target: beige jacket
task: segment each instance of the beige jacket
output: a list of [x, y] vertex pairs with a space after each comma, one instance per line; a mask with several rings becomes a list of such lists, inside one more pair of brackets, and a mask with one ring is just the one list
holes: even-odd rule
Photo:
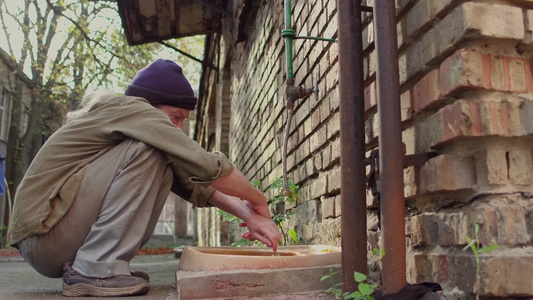
[[172, 191], [197, 206], [208, 206], [207, 201], [215, 190], [209, 185], [216, 178], [229, 174], [234, 166], [223, 154], [217, 152], [211, 153], [206, 151], [174, 125], [165, 113], [151, 106], [145, 99], [132, 97], [114, 97], [99, 102], [86, 114], [64, 125], [48, 139], [32, 162], [17, 190], [13, 210], [9, 236], [9, 243], [15, 244], [30, 236], [45, 234], [65, 215], [75, 198], [83, 178], [87, 165], [123, 141], [130, 138], [138, 140], [164, 151], [167, 155], [174, 174]]

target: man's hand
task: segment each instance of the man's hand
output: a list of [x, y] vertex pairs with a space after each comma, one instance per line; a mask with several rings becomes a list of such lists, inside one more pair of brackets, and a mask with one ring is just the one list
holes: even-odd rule
[[266, 202], [259, 204], [255, 204], [251, 202], [247, 201], [246, 202], [246, 206], [256, 213], [266, 218], [271, 219], [271, 216], [269, 208]]
[[277, 226], [270, 218], [270, 213], [268, 218], [254, 212], [245, 222], [240, 224], [241, 227], [248, 227], [248, 232], [243, 233], [243, 238], [251, 240], [257, 240], [272, 248], [275, 252], [277, 249], [277, 247], [281, 238], [281, 234]]
[[261, 204], [254, 204], [250, 202], [246, 202], [246, 204], [237, 197], [227, 195], [217, 190], [213, 194], [208, 201], [211, 204], [221, 209], [242, 219], [245, 223], [241, 224], [241, 227], [248, 227], [249, 231], [243, 235], [243, 238], [260, 241], [270, 247], [275, 251], [281, 238], [281, 234], [278, 229], [277, 225], [271, 220], [270, 212], [266, 200]]

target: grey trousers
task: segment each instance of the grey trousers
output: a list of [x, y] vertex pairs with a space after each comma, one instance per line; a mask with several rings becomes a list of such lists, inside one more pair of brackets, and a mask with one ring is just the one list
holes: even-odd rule
[[63, 276], [62, 266], [66, 262], [73, 262], [73, 268], [84, 276], [103, 278], [130, 274], [129, 262], [149, 239], [153, 232], [171, 187], [173, 176], [166, 157], [161, 151], [136, 140], [126, 140], [93, 162], [88, 166], [76, 198], [68, 212], [47, 234], [29, 237], [17, 244], [22, 256], [33, 268], [44, 276], [57, 278]]

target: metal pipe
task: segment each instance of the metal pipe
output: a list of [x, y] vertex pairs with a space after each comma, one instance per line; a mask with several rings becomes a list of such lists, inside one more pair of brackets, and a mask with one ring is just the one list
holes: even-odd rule
[[291, 191], [289, 185], [288, 179], [287, 160], [287, 152], [288, 140], [290, 132], [290, 128], [293, 115], [294, 109], [293, 107], [287, 107], [287, 116], [284, 133], [284, 136], [282, 152], [282, 168], [283, 176], [284, 190], [283, 195], [286, 197], [290, 196]]
[[282, 165], [284, 188], [284, 196], [287, 197], [290, 195], [290, 190], [288, 181], [287, 162], [287, 148], [291, 122], [296, 98], [291, 95], [291, 91], [294, 87], [293, 58], [293, 53], [292, 41], [295, 34], [294, 30], [292, 29], [291, 10], [291, 0], [284, 0], [285, 16], [285, 28], [280, 35], [285, 38], [286, 60], [286, 92], [287, 98], [286, 102], [287, 114], [282, 152]]
[[405, 231], [405, 210], [403, 172], [403, 159], [400, 105], [398, 54], [396, 23], [395, 2], [388, 0], [375, 0], [374, 7], [375, 45], [377, 53], [377, 80], [378, 112], [381, 123], [379, 130], [379, 143], [380, 153], [379, 158], [381, 190], [380, 194], [381, 222], [383, 246], [386, 254], [382, 259], [382, 281], [384, 294], [398, 292], [406, 283], [406, 254]]
[[187, 57], [192, 60], [202, 64], [212, 69], [214, 69], [218, 71], [218, 68], [211, 63], [205, 61], [197, 58], [192, 55], [187, 53], [180, 49], [166, 42], [162, 41], [158, 41], [158, 43], [179, 53]]
[[294, 79], [293, 66], [293, 52], [292, 41], [295, 35], [293, 28], [292, 30], [291, 7], [291, 0], [284, 0], [285, 14], [285, 28], [282, 32], [282, 35], [285, 39], [286, 57], [287, 75], [287, 79]]
[[356, 292], [358, 284], [354, 281], [354, 271], [367, 274], [367, 223], [366, 195], [365, 154], [364, 116], [363, 55], [361, 14], [361, 0], [337, 0], [338, 24], [339, 62], [340, 123], [341, 163], [341, 194], [342, 270], [343, 292]]

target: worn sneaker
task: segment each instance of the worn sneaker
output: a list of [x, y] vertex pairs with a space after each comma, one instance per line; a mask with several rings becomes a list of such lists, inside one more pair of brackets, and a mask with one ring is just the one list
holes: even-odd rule
[[98, 297], [107, 297], [130, 296], [147, 294], [150, 289], [150, 286], [147, 280], [144, 279], [143, 276], [149, 277], [145, 272], [135, 272], [131, 273], [139, 276], [120, 275], [108, 278], [99, 278], [87, 277], [80, 274], [72, 268], [64, 268], [67, 269], [63, 276], [63, 295], [69, 297], [95, 296]]
[[[140, 271], [131, 271], [131, 275], [137, 277], [139, 277], [145, 280], [149, 283], [150, 282], [150, 278], [148, 274], [144, 272]], [[72, 268], [73, 262], [65, 262], [63, 266], [63, 273], [73, 269]]]
[[148, 274], [144, 272], [140, 271], [131, 271], [131, 274], [132, 276], [141, 278], [145, 280], [149, 283], [150, 282], [150, 278]]

